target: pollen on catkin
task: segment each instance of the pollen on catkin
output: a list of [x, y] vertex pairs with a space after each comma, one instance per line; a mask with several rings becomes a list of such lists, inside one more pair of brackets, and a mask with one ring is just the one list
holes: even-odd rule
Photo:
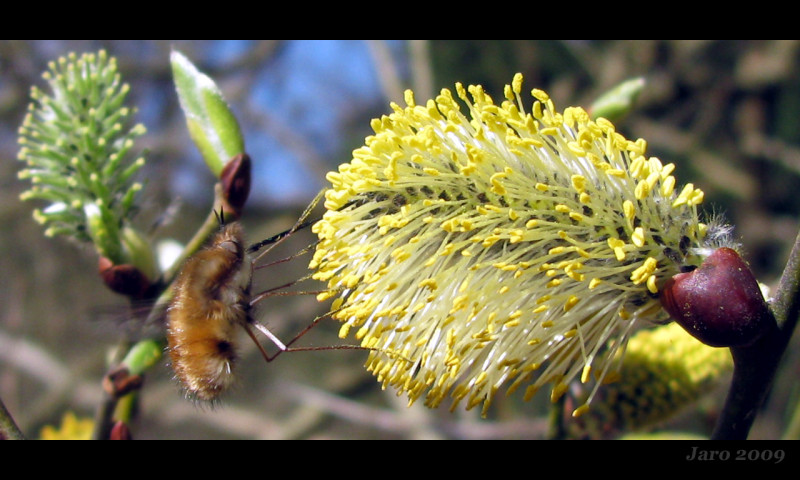
[[321, 240], [309, 268], [338, 296], [334, 318], [343, 322], [342, 335], [354, 334], [364, 345], [380, 349], [371, 352], [366, 366], [384, 384], [407, 394], [411, 402], [424, 396], [426, 405], [435, 407], [448, 397], [471, 408], [482, 403], [484, 414], [501, 385], [512, 391], [525, 384], [529, 395], [550, 382], [556, 400], [575, 377], [595, 384], [587, 404], [603, 379], [615, 366], [631, 332], [645, 320], [659, 322], [668, 318], [658, 303], [658, 286], [686, 265], [698, 265], [707, 227], [699, 222], [697, 208], [704, 194], [692, 185], [676, 190], [672, 165], [645, 155], [645, 140], [628, 141], [605, 119], [592, 120], [584, 109], [571, 107], [559, 113], [545, 91], [533, 90], [534, 103], [528, 112], [522, 100], [522, 75], [517, 74], [499, 106], [478, 86], [456, 85], [456, 95], [469, 107], [467, 118], [449, 89], [421, 106], [406, 92], [406, 108], [392, 103], [393, 113], [371, 121], [374, 132], [352, 158], [326, 177], [332, 186], [325, 193], [325, 216], [312, 228]]

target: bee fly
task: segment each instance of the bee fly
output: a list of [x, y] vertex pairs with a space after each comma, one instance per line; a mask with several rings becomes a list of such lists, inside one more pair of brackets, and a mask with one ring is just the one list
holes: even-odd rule
[[[174, 283], [173, 297], [167, 311], [167, 329], [168, 351], [174, 371], [189, 398], [212, 402], [233, 384], [236, 359], [236, 330], [241, 327], [255, 343], [266, 361], [270, 362], [283, 352], [296, 351], [343, 349], [369, 349], [351, 345], [289, 348], [290, 346], [326, 315], [320, 316], [285, 345], [265, 326], [254, 319], [252, 313], [255, 304], [267, 296], [289, 294], [280, 290], [297, 282], [292, 282], [252, 296], [251, 289], [254, 270], [265, 266], [256, 266], [255, 262], [284, 239], [313, 222], [303, 222], [307, 215], [307, 210], [294, 227], [245, 249], [243, 229], [239, 223], [222, 224], [219, 231], [208, 245], [186, 261]], [[270, 357], [255, 336], [256, 329], [268, 338], [280, 349]], [[268, 245], [267, 249], [254, 258], [249, 255]], [[270, 265], [291, 259], [305, 252], [307, 248], [291, 257], [274, 262]], [[319, 293], [315, 292], [293, 292], [298, 293]]]

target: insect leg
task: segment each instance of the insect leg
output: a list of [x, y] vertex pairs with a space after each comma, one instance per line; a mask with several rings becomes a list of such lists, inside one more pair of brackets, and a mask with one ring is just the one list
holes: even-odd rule
[[[290, 346], [302, 337], [324, 318], [334, 312], [329, 312], [317, 317], [291, 340], [285, 344], [279, 339], [264, 325], [256, 321], [246, 325], [245, 328], [248, 334], [257, 345], [265, 360], [270, 362], [284, 352], [312, 351], [329, 350], [375, 350], [367, 347], [352, 345], [341, 345], [314, 347], [292, 347]], [[263, 348], [253, 332], [253, 328], [255, 328], [273, 342], [279, 349], [274, 355], [270, 356]]]
[[[339, 345], [312, 347], [290, 347], [313, 328], [323, 319], [337, 312], [337, 309], [326, 313], [317, 317], [301, 331], [285, 344], [281, 341], [264, 325], [256, 321], [253, 321], [245, 326], [248, 334], [256, 343], [266, 361], [270, 362], [284, 352], [316, 351], [333, 350], [357, 350], [378, 351], [390, 356], [397, 357], [409, 362], [410, 360], [397, 352], [389, 351], [378, 348], [355, 345]], [[255, 328], [272, 341], [279, 349], [274, 355], [269, 356], [257, 340], [251, 328]]]

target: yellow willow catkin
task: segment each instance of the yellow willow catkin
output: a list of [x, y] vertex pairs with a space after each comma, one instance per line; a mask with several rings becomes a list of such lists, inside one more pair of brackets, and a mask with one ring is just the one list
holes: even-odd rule
[[618, 381], [605, 386], [596, 397], [588, 411], [574, 422], [569, 422], [568, 429], [571, 436], [579, 438], [607, 438], [623, 432], [632, 432], [648, 428], [669, 419], [724, 383], [733, 369], [733, 362], [729, 349], [709, 347], [692, 337], [677, 322], [650, 330], [642, 330], [632, 337], [627, 347], [624, 360], [618, 375]]
[[316, 279], [326, 282], [338, 297], [335, 318], [343, 322], [342, 335], [353, 334], [366, 345], [402, 355], [391, 358], [380, 352], [372, 352], [366, 366], [385, 384], [406, 393], [412, 402], [424, 395], [426, 404], [435, 408], [448, 396], [470, 408], [482, 403], [484, 414], [499, 387], [528, 384], [528, 397], [546, 383], [553, 383], [553, 399], [561, 395], [572, 378], [602, 378], [612, 367], [612, 359], [643, 320], [660, 322], [668, 318], [658, 303], [658, 285], [688, 265], [699, 265], [708, 228], [698, 220], [697, 207], [704, 194], [690, 184], [678, 191], [672, 173], [674, 166], [645, 155], [645, 141], [628, 141], [605, 119], [592, 120], [580, 107], [558, 112], [545, 92], [534, 90], [532, 111], [526, 112], [521, 96], [521, 74], [505, 90], [505, 100], [497, 106], [480, 86], [456, 86], [456, 95], [468, 105], [470, 119], [464, 115], [449, 89], [420, 106], [408, 90], [405, 108], [392, 103], [393, 114], [371, 121], [375, 132], [337, 172], [329, 172], [324, 218], [312, 227], [320, 241], [310, 266]]

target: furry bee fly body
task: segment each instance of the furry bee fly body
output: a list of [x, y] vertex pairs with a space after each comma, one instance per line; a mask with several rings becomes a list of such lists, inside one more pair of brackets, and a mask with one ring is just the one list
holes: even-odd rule
[[239, 223], [232, 223], [222, 226], [209, 246], [198, 252], [187, 260], [174, 284], [173, 298], [167, 313], [167, 328], [168, 350], [174, 372], [184, 388], [188, 397], [206, 401], [213, 401], [233, 383], [237, 355], [235, 349], [237, 329], [243, 327], [250, 334], [250, 284], [252, 276], [249, 263], [246, 264], [243, 229]]

